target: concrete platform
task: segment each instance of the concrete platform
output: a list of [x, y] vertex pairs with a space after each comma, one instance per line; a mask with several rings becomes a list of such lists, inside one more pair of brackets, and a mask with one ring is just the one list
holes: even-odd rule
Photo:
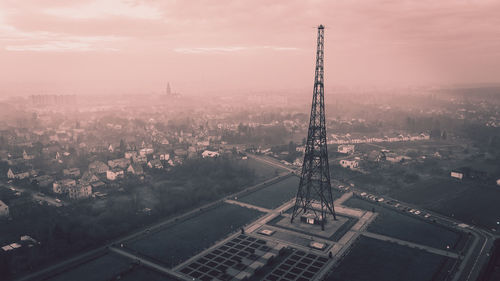
[[314, 225], [305, 223], [300, 221], [300, 218], [295, 219], [294, 223], [289, 222], [291, 218], [285, 217], [280, 220], [275, 224], [276, 226], [297, 231], [303, 233], [321, 237], [328, 238], [334, 235], [349, 219], [345, 217], [341, 216], [337, 216], [337, 220], [333, 220], [333, 218], [329, 218], [325, 224], [325, 230], [322, 230], [320, 225]]

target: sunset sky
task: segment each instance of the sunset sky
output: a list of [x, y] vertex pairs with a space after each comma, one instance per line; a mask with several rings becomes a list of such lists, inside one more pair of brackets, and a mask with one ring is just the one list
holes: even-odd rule
[[161, 91], [169, 80], [174, 90], [187, 94], [207, 94], [260, 91], [283, 91], [312, 88], [317, 24], [325, 24], [325, 64], [326, 86], [340, 85], [345, 86], [376, 85], [496, 83], [500, 81], [500, 1], [478, 0], [364, 1], [350, 0], [328, 1], [266, 1], [254, 0], [246, 1], [92, 0], [0, 0], [0, 95], [43, 93], [148, 93]]

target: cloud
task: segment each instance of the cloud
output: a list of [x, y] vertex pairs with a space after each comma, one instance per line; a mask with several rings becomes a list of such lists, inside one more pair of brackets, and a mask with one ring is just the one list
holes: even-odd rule
[[288, 47], [266, 46], [255, 46], [251, 47], [237, 46], [226, 46], [222, 47], [203, 47], [181, 48], [175, 48], [174, 51], [175, 52], [187, 54], [195, 54], [218, 53], [224, 53], [244, 51], [255, 50], [260, 50], [267, 49], [275, 51], [294, 51], [299, 50], [299, 48], [293, 47]]
[[131, 1], [115, 0], [102, 1], [96, 0], [85, 4], [80, 4], [63, 7], [55, 7], [43, 9], [42, 12], [48, 15], [72, 19], [101, 19], [115, 16], [118, 17], [123, 17], [155, 20], [163, 18], [160, 10], [155, 7], [146, 4]]
[[29, 51], [44, 52], [79, 51], [118, 51], [118, 49], [105, 47], [101, 48], [93, 46], [92, 44], [80, 42], [62, 41], [52, 41], [46, 43], [26, 45], [9, 45], [5, 47], [5, 50], [10, 51]]

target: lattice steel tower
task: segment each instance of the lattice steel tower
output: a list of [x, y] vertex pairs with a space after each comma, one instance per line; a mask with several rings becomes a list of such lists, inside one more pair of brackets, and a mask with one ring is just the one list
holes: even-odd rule
[[331, 188], [326, 136], [324, 100], [324, 25], [319, 25], [318, 30], [315, 77], [311, 112], [304, 158], [300, 182], [292, 215], [291, 222], [293, 223], [294, 218], [301, 216], [301, 220], [307, 223], [318, 224], [324, 229], [324, 225], [329, 214], [336, 220], [335, 210], [333, 204], [333, 197]]

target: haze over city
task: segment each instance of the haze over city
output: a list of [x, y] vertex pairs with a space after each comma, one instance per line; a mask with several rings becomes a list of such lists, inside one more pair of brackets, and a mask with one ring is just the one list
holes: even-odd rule
[[43, 0], [14, 1], [6, 0], [0, 2], [0, 95], [50, 93], [83, 94], [91, 92], [103, 94], [133, 93], [138, 94], [156, 92], [164, 88], [167, 81], [174, 83], [179, 90], [188, 95], [209, 94], [229, 94], [256, 91], [309, 90], [313, 67], [314, 29], [319, 21], [324, 24], [327, 32], [325, 69], [329, 72], [325, 87], [389, 87], [415, 85], [447, 85], [483, 83], [497, 83], [500, 70], [500, 40], [499, 19], [500, 5], [498, 1], [291, 1], [134, 1], [121, 0], [101, 1], [65, 1]]
[[500, 281], [500, 28], [500, 1], [471, 1], [286, 1], [34, 0], [18, 1], [0, 0], [0, 281], [463, 281]]

